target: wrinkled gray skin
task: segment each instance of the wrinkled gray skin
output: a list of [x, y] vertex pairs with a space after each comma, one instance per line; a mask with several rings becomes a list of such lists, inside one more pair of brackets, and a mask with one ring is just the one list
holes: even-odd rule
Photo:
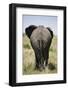
[[35, 68], [36, 68], [40, 70], [42, 70], [46, 68], [44, 67], [48, 65], [49, 51], [50, 46], [52, 41], [53, 35], [53, 33], [50, 28], [46, 28], [43, 26], [37, 26], [39, 27], [32, 25], [26, 28], [26, 34], [29, 38], [33, 49], [35, 53], [36, 62], [35, 65], [36, 63]]

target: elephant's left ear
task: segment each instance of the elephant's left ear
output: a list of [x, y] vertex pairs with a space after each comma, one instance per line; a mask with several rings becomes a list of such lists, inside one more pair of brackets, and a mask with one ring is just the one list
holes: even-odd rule
[[50, 32], [53, 39], [53, 32], [50, 27], [47, 27], [47, 28]]
[[30, 39], [30, 37], [32, 33], [37, 27], [38, 26], [32, 25], [31, 25], [25, 29], [26, 34]]

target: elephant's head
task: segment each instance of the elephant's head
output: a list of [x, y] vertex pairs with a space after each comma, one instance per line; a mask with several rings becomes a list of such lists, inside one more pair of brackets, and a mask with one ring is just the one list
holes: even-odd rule
[[[32, 33], [37, 27], [38, 26], [32, 25], [31, 25], [25, 29], [26, 34], [30, 39], [30, 37]], [[50, 27], [46, 27], [49, 31], [51, 33], [52, 39], [53, 37], [53, 32]]]
[[37, 27], [38, 26], [32, 25], [31, 25], [25, 29], [26, 34], [30, 39], [30, 37], [32, 33]]

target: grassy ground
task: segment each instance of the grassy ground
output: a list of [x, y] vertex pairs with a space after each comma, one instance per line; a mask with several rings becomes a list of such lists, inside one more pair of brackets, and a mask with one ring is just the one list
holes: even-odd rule
[[35, 57], [34, 52], [31, 46], [30, 41], [26, 35], [24, 33], [23, 38], [23, 46], [22, 44], [23, 50], [23, 63], [22, 67], [23, 65], [22, 70], [24, 75], [33, 74], [46, 74], [51, 73], [49, 74], [53, 73], [57, 73], [57, 38], [58, 37], [54, 36], [52, 42], [49, 53], [49, 57], [48, 64], [49, 62], [48, 67], [45, 68], [45, 70], [41, 71], [34, 69], [35, 67]]

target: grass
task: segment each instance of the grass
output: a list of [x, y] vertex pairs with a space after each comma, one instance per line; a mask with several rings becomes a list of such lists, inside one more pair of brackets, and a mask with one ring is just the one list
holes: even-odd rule
[[29, 44], [25, 44], [24, 47], [25, 48], [30, 49], [30, 45]]
[[24, 33], [23, 38], [23, 46], [22, 44], [23, 52], [23, 66], [22, 64], [23, 67], [22, 72], [24, 75], [28, 75], [29, 73], [29, 75], [34, 74], [46, 74], [51, 73], [49, 74], [53, 73], [57, 73], [57, 38], [55, 35], [53, 38], [51, 46], [49, 51], [49, 55], [48, 66], [44, 69], [46, 70], [40, 71], [35, 69], [35, 57], [34, 52], [31, 46], [30, 41], [26, 35]]

